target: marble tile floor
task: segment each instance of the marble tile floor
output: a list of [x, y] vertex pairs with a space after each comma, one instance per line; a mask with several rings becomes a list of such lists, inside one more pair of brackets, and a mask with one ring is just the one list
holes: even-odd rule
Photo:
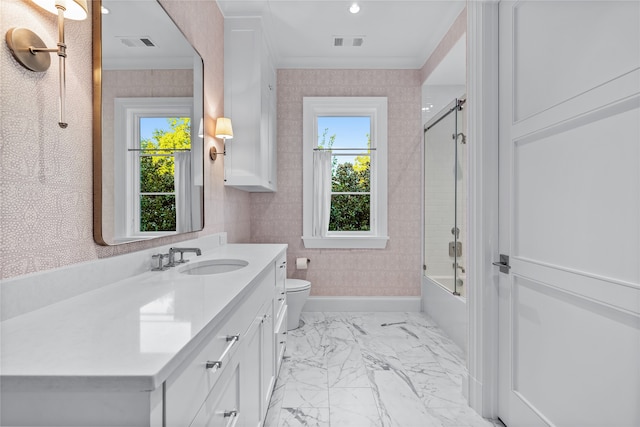
[[463, 353], [430, 318], [423, 313], [307, 313], [302, 314], [303, 326], [289, 333], [286, 353], [269, 407], [265, 427], [315, 426], [320, 427], [492, 427], [503, 425], [496, 421], [483, 419], [468, 407], [461, 391], [462, 381], [466, 371]]

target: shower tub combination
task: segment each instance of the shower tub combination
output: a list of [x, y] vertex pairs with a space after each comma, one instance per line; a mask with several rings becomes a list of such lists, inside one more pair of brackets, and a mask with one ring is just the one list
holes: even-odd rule
[[465, 260], [466, 244], [466, 178], [467, 164], [465, 126], [465, 99], [456, 99], [426, 124], [424, 130], [424, 215], [422, 301], [422, 310], [431, 316], [439, 325], [466, 353], [467, 349], [466, 280]]

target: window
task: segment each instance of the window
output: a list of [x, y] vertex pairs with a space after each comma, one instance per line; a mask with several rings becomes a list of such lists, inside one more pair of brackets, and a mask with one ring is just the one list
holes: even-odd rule
[[159, 232], [176, 232], [176, 157], [178, 153], [191, 151], [190, 117], [161, 116], [163, 117], [139, 117], [137, 122], [138, 134], [136, 151], [132, 151], [137, 158], [136, 167], [131, 184], [134, 195], [134, 223], [140, 233]]
[[387, 232], [387, 97], [305, 97], [303, 104], [303, 240], [306, 248], [384, 248], [388, 239]]
[[116, 129], [122, 129], [122, 134], [116, 135], [115, 152], [116, 161], [115, 186], [121, 190], [116, 194], [126, 194], [126, 198], [116, 198], [114, 205], [116, 212], [115, 234], [117, 239], [124, 241], [131, 238], [152, 237], [173, 234], [185, 227], [185, 221], [190, 221], [190, 189], [181, 187], [191, 184], [191, 120], [193, 102], [192, 98], [119, 98], [115, 100], [116, 110]]

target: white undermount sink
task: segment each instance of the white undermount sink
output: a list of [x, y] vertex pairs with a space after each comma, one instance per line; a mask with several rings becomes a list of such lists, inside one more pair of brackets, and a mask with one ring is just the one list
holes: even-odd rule
[[180, 269], [180, 273], [190, 275], [210, 275], [231, 272], [245, 267], [249, 264], [247, 261], [239, 259], [217, 259], [213, 260], [208, 260], [192, 263]]

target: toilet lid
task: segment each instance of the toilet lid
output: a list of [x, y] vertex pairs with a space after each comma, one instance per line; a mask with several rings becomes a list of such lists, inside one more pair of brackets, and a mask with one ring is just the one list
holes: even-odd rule
[[304, 290], [310, 288], [311, 284], [310, 282], [306, 280], [296, 279], [286, 279], [286, 291], [297, 291]]

